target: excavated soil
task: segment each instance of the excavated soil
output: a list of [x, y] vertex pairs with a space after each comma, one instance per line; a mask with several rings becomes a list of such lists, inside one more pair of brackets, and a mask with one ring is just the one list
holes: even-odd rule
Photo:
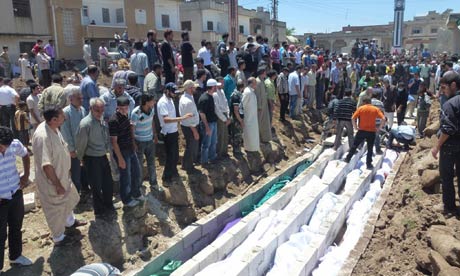
[[[263, 165], [263, 170], [256, 175], [250, 174], [246, 157], [238, 159], [232, 156], [207, 169], [198, 168], [203, 173], [189, 178], [184, 172], [180, 171], [181, 178], [161, 195], [149, 192], [148, 182], [144, 182], [143, 191], [147, 198], [144, 204], [131, 210], [118, 209], [116, 218], [109, 220], [94, 220], [90, 195], [82, 195], [81, 202], [75, 210], [76, 216], [87, 220], [89, 224], [74, 232], [80, 240], [72, 245], [54, 248], [47, 225], [37, 197], [37, 207], [25, 215], [23, 230], [23, 254], [31, 258], [34, 262], [32, 266], [25, 268], [16, 268], [5, 264], [4, 275], [17, 276], [60, 275], [69, 275], [83, 265], [96, 262], [108, 262], [123, 270], [141, 266], [166, 249], [168, 243], [174, 236], [189, 224], [210, 213], [230, 199], [247, 190], [248, 186], [260, 184], [274, 171], [283, 168], [289, 160], [293, 160], [318, 144], [322, 120], [321, 112], [310, 113], [302, 115], [303, 120], [281, 123], [278, 119], [278, 105], [274, 115], [273, 127], [274, 141], [270, 146], [273, 150], [269, 157], [270, 162]], [[157, 151], [157, 173], [160, 184], [164, 159], [164, 149], [158, 144]], [[98, 82], [102, 85], [110, 84], [111, 78], [103, 75]], [[25, 85], [20, 80], [14, 80], [16, 90]], [[180, 134], [180, 149], [182, 157], [185, 142]], [[34, 184], [26, 188], [25, 193], [34, 192], [36, 188]], [[120, 197], [115, 196], [117, 203]]]

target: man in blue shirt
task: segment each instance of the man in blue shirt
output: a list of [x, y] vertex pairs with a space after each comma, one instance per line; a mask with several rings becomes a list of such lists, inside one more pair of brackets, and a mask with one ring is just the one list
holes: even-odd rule
[[87, 110], [89, 110], [89, 102], [91, 98], [99, 97], [99, 90], [96, 82], [98, 78], [99, 74], [99, 71], [96, 65], [89, 65], [88, 68], [88, 74], [82, 81], [80, 87], [83, 97], [83, 104], [82, 102], [83, 107]]
[[149, 30], [147, 34], [147, 39], [148, 40], [143, 43], [143, 50], [146, 55], [147, 55], [148, 59], [149, 70], [151, 71], [154, 69], [153, 67], [155, 63], [161, 63], [159, 56], [160, 56], [156, 42], [156, 35], [155, 31], [151, 30]]
[[236, 88], [236, 82], [235, 78], [236, 74], [236, 68], [232, 67], [229, 67], [228, 70], [228, 74], [225, 76], [224, 81], [224, 87], [223, 89], [226, 97], [229, 104], [230, 106], [230, 98], [232, 94]]

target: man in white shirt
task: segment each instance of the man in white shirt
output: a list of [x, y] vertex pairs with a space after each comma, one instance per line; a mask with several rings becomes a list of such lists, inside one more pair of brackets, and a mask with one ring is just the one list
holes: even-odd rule
[[301, 96], [301, 88], [300, 75], [302, 68], [302, 66], [298, 65], [295, 71], [291, 72], [288, 77], [289, 98], [290, 98], [289, 114], [292, 119], [295, 119], [296, 115], [296, 109], [298, 98], [302, 97]]
[[11, 87], [11, 79], [5, 78], [3, 80], [3, 84], [0, 88], [0, 125], [14, 129], [15, 129], [14, 118], [15, 113], [16, 109], [16, 105], [19, 100], [19, 96], [17, 92]]
[[178, 129], [177, 122], [193, 117], [193, 113], [188, 113], [180, 117], [176, 117], [176, 109], [173, 100], [180, 91], [177, 90], [177, 86], [173, 83], [168, 83], [165, 87], [164, 94], [160, 99], [157, 105], [158, 115], [162, 133], [164, 137], [164, 143], [166, 151], [166, 156], [165, 165], [162, 178], [163, 182], [163, 186], [168, 186], [173, 177], [178, 177], [177, 165], [179, 157], [178, 134]]
[[107, 48], [105, 42], [102, 42], [100, 47], [99, 48], [98, 53], [99, 51], [100, 65], [101, 71], [105, 73], [108, 73], [108, 65], [107, 61], [109, 57]]
[[236, 59], [237, 51], [235, 47], [235, 42], [233, 41], [229, 41], [229, 45], [227, 49], [228, 56], [230, 61], [230, 67], [238, 68], [237, 57]]
[[38, 49], [39, 51], [37, 55], [36, 56], [36, 60], [40, 74], [39, 73], [40, 78], [39, 83], [45, 88], [49, 87], [51, 85], [52, 79], [51, 81], [51, 76], [50, 63], [51, 59], [45, 52], [45, 51], [43, 47], [39, 47]]
[[138, 80], [137, 85], [138, 89], [139, 87], [142, 93], [143, 91], [144, 85], [144, 81], [145, 77], [149, 72], [148, 58], [146, 54], [142, 51], [143, 47], [143, 42], [139, 41], [135, 43], [134, 44], [134, 53], [131, 55], [130, 60], [130, 69], [136, 73]]
[[34, 83], [33, 82], [30, 86], [31, 94], [27, 97], [26, 102], [29, 110], [30, 116], [30, 121], [32, 128], [30, 135], [30, 137], [32, 137], [35, 130], [38, 126], [43, 120], [42, 116], [41, 116], [38, 108], [38, 104], [41, 96], [41, 88], [38, 84]]
[[212, 62], [212, 58], [211, 49], [212, 45], [211, 42], [207, 41], [206, 41], [204, 45], [198, 52], [197, 57], [199, 57], [203, 59], [203, 64], [206, 69], [208, 69], [211, 73], [212, 75], [212, 67], [211, 69]]
[[217, 123], [217, 144], [216, 151], [218, 158], [228, 158], [228, 126], [230, 123], [229, 111], [229, 107], [228, 102], [225, 96], [225, 94], [222, 88], [224, 82], [222, 77], [218, 77], [216, 80], [218, 84], [216, 92], [212, 95], [214, 100], [215, 106], [215, 112], [218, 118]]
[[87, 66], [93, 64], [92, 56], [91, 51], [91, 47], [89, 43], [89, 40], [85, 40], [85, 42], [83, 48], [83, 59], [84, 59]]

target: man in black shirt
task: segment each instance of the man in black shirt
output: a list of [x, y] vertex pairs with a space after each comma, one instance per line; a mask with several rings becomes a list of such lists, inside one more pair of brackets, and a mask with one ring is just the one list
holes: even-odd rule
[[349, 146], [351, 148], [353, 144], [354, 137], [353, 136], [353, 131], [352, 118], [353, 114], [356, 110], [356, 102], [351, 98], [352, 93], [351, 89], [345, 90], [344, 98], [338, 101], [334, 108], [333, 119], [337, 121], [336, 132], [336, 136], [334, 144], [334, 149], [336, 150], [340, 147], [343, 129], [345, 128], [347, 134]]
[[131, 123], [128, 117], [129, 109], [129, 99], [124, 96], [117, 97], [117, 111], [109, 120], [109, 131], [115, 159], [116, 159], [119, 168], [120, 176], [120, 197], [124, 205], [128, 207], [134, 207], [140, 204], [138, 200], [142, 200], [142, 196], [140, 190], [141, 179], [140, 178], [140, 167], [136, 153], [135, 145]]
[[245, 52], [243, 56], [243, 60], [245, 61], [246, 65], [246, 67], [244, 71], [246, 79], [247, 79], [255, 74], [257, 70], [258, 64], [257, 60], [255, 56], [254, 49], [255, 45], [251, 43], [249, 43], [246, 48]]
[[207, 88], [207, 92], [201, 95], [198, 104], [198, 110], [200, 115], [201, 121], [201, 135], [202, 139], [201, 146], [201, 162], [202, 166], [207, 166], [209, 162], [215, 160], [217, 156], [216, 150], [217, 140], [217, 116], [215, 112], [215, 106], [213, 96], [212, 96], [216, 91], [218, 83], [215, 79], [209, 79], [206, 84]]
[[402, 124], [404, 121], [405, 113], [407, 108], [408, 94], [407, 90], [405, 88], [405, 83], [401, 80], [398, 84], [396, 100], [395, 102], [397, 115], [397, 120], [398, 126]]
[[445, 215], [459, 215], [455, 202], [455, 190], [453, 180], [456, 175], [458, 188], [460, 188], [460, 76], [453, 71], [449, 71], [440, 79], [440, 89], [449, 98], [442, 107], [440, 122], [440, 136], [437, 143], [432, 149], [432, 155], [436, 160], [440, 151], [439, 168], [442, 186], [443, 200], [443, 207]]
[[193, 53], [195, 53], [195, 51], [192, 45], [189, 40], [189, 33], [186, 31], [181, 34], [183, 40], [181, 46], [182, 63], [184, 70], [184, 82], [187, 80], [192, 80], [193, 78], [193, 69], [194, 65], [193, 58]]
[[165, 77], [165, 83], [169, 83], [171, 82], [175, 83], [175, 67], [174, 56], [172, 48], [171, 43], [173, 40], [173, 31], [169, 29], [168, 29], [164, 32], [164, 36], [165, 40], [161, 45], [161, 53], [163, 60], [163, 65]]

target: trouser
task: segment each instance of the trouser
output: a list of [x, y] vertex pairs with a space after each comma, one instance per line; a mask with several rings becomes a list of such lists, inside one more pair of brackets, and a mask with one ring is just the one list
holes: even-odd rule
[[166, 157], [164, 169], [163, 174], [163, 179], [168, 179], [172, 177], [173, 176], [178, 175], [177, 166], [177, 165], [179, 158], [178, 134], [178, 132], [175, 132], [173, 133], [169, 133], [165, 135], [164, 136], [164, 142], [166, 153]]
[[197, 160], [198, 156], [199, 140], [195, 140], [191, 127], [181, 126], [182, 132], [184, 136], [186, 142], [186, 146], [184, 154], [182, 161], [182, 169], [187, 170], [194, 168], [194, 164]]
[[140, 91], [143, 92], [144, 84], [145, 76], [143, 75], [138, 75], [137, 87], [140, 88]]
[[[144, 156], [145, 156], [147, 163], [147, 171], [149, 175], [149, 184], [152, 185], [156, 185], [157, 183], [157, 179], [155, 163], [155, 158], [156, 146], [154, 142], [152, 141], [137, 141], [136, 139], [137, 151], [137, 156], [140, 169], [141, 173], [143, 172]], [[141, 178], [141, 184], [144, 178], [145, 180], [145, 176]]]
[[106, 58], [101, 58], [100, 61], [100, 65], [101, 71], [105, 73], [108, 72], [108, 63]]
[[305, 98], [304, 97], [301, 92], [301, 96], [297, 98], [296, 104], [296, 108], [295, 113], [297, 115], [302, 114], [302, 106], [303, 108]]
[[50, 86], [52, 81], [51, 76], [51, 71], [48, 69], [43, 69], [45, 70], [40, 70], [41, 74], [40, 84], [44, 87], [42, 88], [46, 88]]
[[307, 86], [308, 100], [308, 105], [307, 105], [309, 109], [316, 108], [316, 86], [311, 85], [312, 86], [308, 85], [310, 86]]
[[75, 158], [71, 158], [71, 179], [79, 193], [80, 192], [82, 188], [81, 179], [81, 171], [82, 173], [80, 161], [76, 156]]
[[201, 156], [201, 163], [204, 164], [208, 163], [208, 161], [212, 161], [216, 159], [217, 155], [216, 153], [217, 135], [217, 123], [215, 122], [208, 122], [208, 125], [211, 131], [211, 135], [207, 135], [206, 132], [204, 124], [202, 122], [201, 129], [202, 133]]
[[330, 79], [328, 78], [326, 78], [324, 79], [325, 83], [325, 89], [323, 90], [328, 91], [330, 82]]
[[351, 148], [353, 144], [354, 137], [353, 136], [353, 126], [351, 121], [349, 120], [339, 120], [337, 121], [336, 132], [336, 136], [334, 144], [334, 149], [337, 150], [341, 145], [341, 139], [343, 135], [342, 136], [344, 127], [348, 138], [349, 149], [350, 148]]
[[323, 141], [328, 138], [329, 135], [331, 131], [334, 127], [334, 121], [329, 115], [326, 120], [323, 124], [323, 130], [321, 136], [321, 140]]
[[219, 119], [217, 122], [217, 143], [216, 152], [219, 157], [220, 157], [224, 156], [228, 154], [228, 128], [225, 122], [220, 121]]
[[166, 84], [171, 82], [175, 83], [175, 75], [171, 68], [169, 67], [164, 67], [165, 83]]
[[279, 63], [272, 63], [272, 66], [275, 71], [279, 74], [280, 74], [281, 70], [281, 64]]
[[113, 182], [109, 162], [106, 155], [98, 157], [84, 156], [83, 161], [86, 172], [88, 177], [88, 181], [92, 191], [93, 207], [95, 215], [99, 215], [114, 209], [112, 201], [113, 187]]
[[384, 112], [384, 114], [387, 119], [387, 124], [389, 129], [391, 129], [393, 125], [394, 119], [394, 112]]
[[417, 105], [418, 95], [416, 94], [412, 94], [414, 95], [410, 95], [414, 98], [414, 101], [411, 101], [409, 102], [407, 108], [408, 106], [406, 114], [408, 114], [409, 117], [413, 117], [413, 114], [415, 109], [416, 103]]
[[193, 70], [194, 70], [193, 66], [191, 67], [184, 67], [184, 83], [187, 80], [193, 80]]
[[316, 99], [316, 109], [321, 109], [323, 107], [324, 97], [324, 85], [321, 83], [317, 83], [315, 91]]
[[16, 105], [3, 105], [5, 106], [0, 106], [0, 125], [3, 126], [11, 128], [15, 137], [17, 136], [16, 131], [15, 123], [14, 122], [14, 118], [16, 109]]
[[52, 238], [54, 242], [58, 242], [62, 241], [65, 237], [65, 227], [70, 227], [74, 225], [75, 223], [75, 217], [73, 212], [72, 210], [68, 216], [67, 216], [64, 227], [62, 227], [62, 230], [57, 233], [50, 233], [52, 234]]
[[417, 129], [421, 137], [422, 135], [423, 137], [423, 131], [426, 127], [427, 121], [429, 114], [429, 110], [417, 110]]
[[[380, 152], [381, 150], [380, 135], [380, 131], [376, 131], [375, 136], [374, 144], [376, 152]], [[378, 128], [381, 126], [379, 125], [375, 126]]]
[[458, 145], [444, 144], [441, 148], [440, 152], [439, 165], [439, 170], [441, 179], [442, 187], [442, 197], [445, 208], [450, 209], [455, 209], [456, 205], [455, 202], [455, 198], [454, 177], [457, 176], [458, 193], [460, 199], [460, 146]]
[[221, 71], [221, 76], [224, 77], [226, 76], [228, 72], [229, 62], [228, 58], [219, 58], [219, 63]]
[[285, 114], [287, 113], [289, 104], [289, 95], [287, 94], [279, 94], [280, 104], [280, 118], [281, 120], [285, 120]]
[[29, 130], [19, 130], [18, 132], [17, 130], [18, 139], [24, 146], [28, 146], [29, 144]]
[[[140, 187], [141, 180], [140, 179], [140, 167], [139, 162], [137, 156], [135, 152], [131, 150], [120, 151], [121, 153], [126, 165], [125, 169], [119, 168], [120, 176], [120, 195], [121, 201], [125, 204], [129, 203], [132, 199], [141, 196]], [[114, 156], [118, 164], [118, 158], [114, 153]]]
[[93, 62], [92, 58], [88, 56], [84, 56], [84, 60], [86, 64], [87, 68], [88, 66], [93, 64]]
[[214, 75], [211, 65], [210, 65], [203, 66], [206, 68], [206, 70], [207, 68], [210, 73], [212, 78], [214, 78]]
[[3, 269], [5, 245], [7, 237], [7, 231], [8, 233], [8, 238], [9, 260], [15, 260], [22, 255], [22, 227], [24, 215], [24, 205], [23, 194], [22, 190], [19, 190], [13, 195], [11, 200], [1, 199], [0, 204], [0, 270]]
[[399, 112], [397, 112], [397, 120], [398, 126], [402, 125], [402, 124], [404, 121], [406, 110], [406, 108], [404, 108]]
[[368, 166], [373, 164], [372, 163], [373, 149], [375, 138], [375, 132], [371, 132], [367, 131], [359, 130], [355, 136], [353, 145], [349, 151], [348, 156], [347, 154], [346, 160], [349, 162], [354, 154], [355, 154], [357, 149], [360, 145], [362, 142], [366, 141], [367, 145], [367, 156], [366, 163]]
[[236, 118], [233, 118], [232, 120], [231, 129], [232, 137], [231, 141], [233, 149], [233, 153], [241, 153], [241, 147], [243, 144], [243, 131], [242, 127], [239, 122]]
[[290, 95], [289, 98], [289, 116], [292, 118], [296, 116], [296, 109], [297, 105], [298, 95]]

